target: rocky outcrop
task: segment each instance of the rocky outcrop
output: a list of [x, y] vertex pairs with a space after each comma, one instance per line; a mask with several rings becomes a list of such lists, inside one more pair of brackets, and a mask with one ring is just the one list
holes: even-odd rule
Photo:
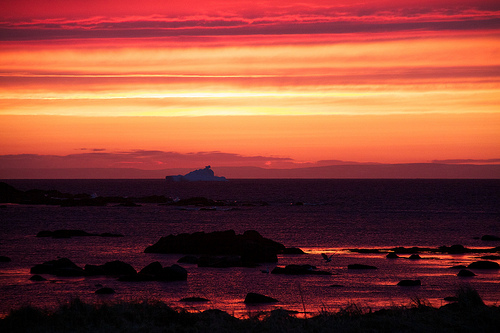
[[421, 286], [421, 280], [402, 280], [396, 285], [401, 286]]
[[482, 241], [500, 241], [500, 237], [493, 235], [483, 235], [481, 238]]
[[46, 281], [48, 280], [43, 277], [39, 275], [34, 275], [32, 276], [31, 276], [29, 280], [31, 281], [40, 282]]
[[136, 282], [145, 281], [183, 281], [187, 280], [188, 275], [187, 270], [180, 266], [176, 264], [169, 267], [164, 267], [158, 262], [153, 262], [145, 267], [138, 273], [131, 274], [123, 276], [118, 279], [121, 281], [132, 281]]
[[0, 262], [11, 262], [11, 258], [6, 256], [0, 256]]
[[462, 277], [471, 277], [476, 276], [476, 274], [469, 270], [465, 269], [461, 269], [457, 275], [457, 276]]
[[42, 264], [38, 264], [31, 268], [30, 273], [35, 274], [49, 274], [59, 276], [82, 276], [86, 275], [85, 271], [72, 262], [69, 258], [61, 258], [59, 259], [45, 262]]
[[467, 268], [472, 269], [500, 269], [500, 265], [498, 263], [491, 261], [477, 261], [468, 265]]
[[298, 254], [305, 254], [305, 252], [299, 248], [291, 247], [289, 248], [285, 248], [283, 252], [281, 253], [285, 254], [289, 254], [293, 255]]
[[270, 272], [273, 274], [297, 275], [332, 275], [332, 273], [325, 271], [318, 271], [316, 266], [308, 265], [309, 264], [299, 265], [292, 264], [284, 267], [276, 267]]
[[95, 294], [105, 295], [106, 294], [114, 294], [115, 292], [115, 290], [111, 288], [107, 287], [103, 287], [95, 291]]
[[210, 300], [205, 298], [199, 297], [187, 297], [179, 300], [180, 302], [184, 302], [197, 303], [210, 302]]
[[252, 263], [263, 262], [277, 262], [277, 254], [284, 252], [285, 246], [282, 244], [261, 236], [257, 231], [250, 230], [245, 232], [241, 235], [237, 235], [234, 230], [228, 230], [208, 233], [202, 232], [198, 232], [190, 234], [169, 235], [160, 239], [157, 243], [144, 249], [146, 253], [174, 253], [193, 254], [216, 255], [235, 255], [240, 256], [245, 266]]
[[279, 302], [277, 299], [264, 295], [257, 293], [248, 293], [245, 298], [244, 303], [249, 304], [255, 304], [270, 303], [274, 303]]
[[117, 276], [131, 275], [136, 274], [136, 270], [129, 264], [118, 260], [114, 261], [108, 262], [102, 265], [85, 265], [84, 269], [86, 274], [91, 276], [94, 275]]

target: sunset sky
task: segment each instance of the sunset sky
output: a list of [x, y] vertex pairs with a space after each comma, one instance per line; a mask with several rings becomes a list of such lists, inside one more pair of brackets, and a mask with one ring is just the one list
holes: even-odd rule
[[357, 162], [364, 163], [500, 163], [500, 2], [469, 0], [362, 1], [350, 0], [254, 1], [66, 0], [18, 0], [0, 2], [0, 168], [129, 167], [147, 169], [214, 166], [251, 166], [285, 168]]

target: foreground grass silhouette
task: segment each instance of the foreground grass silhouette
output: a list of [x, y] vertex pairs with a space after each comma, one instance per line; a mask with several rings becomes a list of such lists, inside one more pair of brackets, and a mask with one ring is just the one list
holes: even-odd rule
[[431, 307], [428, 302], [414, 298], [409, 305], [394, 307], [373, 312], [363, 310], [359, 306], [352, 304], [335, 313], [325, 311], [313, 317], [305, 319], [298, 318], [282, 309], [260, 314], [244, 319], [238, 319], [220, 310], [209, 310], [199, 313], [192, 313], [182, 310], [175, 310], [161, 302], [122, 302], [110, 304], [88, 304], [76, 299], [54, 311], [50, 311], [31, 307], [26, 307], [13, 311], [6, 317], [0, 321], [0, 332], [212, 332], [370, 332], [500, 332], [500, 308], [496, 306], [486, 306], [476, 291], [469, 288], [462, 288], [456, 293], [457, 302], [438, 308]]

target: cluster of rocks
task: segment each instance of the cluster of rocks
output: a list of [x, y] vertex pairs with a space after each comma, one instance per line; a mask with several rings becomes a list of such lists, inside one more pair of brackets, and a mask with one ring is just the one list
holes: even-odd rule
[[275, 267], [271, 272], [271, 274], [275, 274], [296, 275], [332, 275], [332, 273], [327, 271], [317, 270], [317, 267], [312, 265], [307, 264], [301, 265], [291, 264], [284, 267]]
[[159, 241], [145, 249], [145, 253], [162, 253], [171, 254], [175, 253], [184, 254], [204, 254], [204, 256], [196, 259], [191, 257], [192, 263], [204, 266], [222, 267], [245, 266], [249, 267], [254, 266], [258, 263], [275, 262], [279, 261], [276, 255], [286, 253], [300, 253], [300, 249], [287, 249], [283, 244], [264, 237], [254, 230], [250, 230], [246, 231], [242, 234], [236, 234], [234, 230], [227, 230], [207, 233], [203, 232], [196, 232], [191, 234], [185, 233], [161, 237]]
[[55, 205], [64, 207], [87, 206], [104, 206], [111, 204], [128, 207], [135, 207], [141, 204], [154, 204], [183, 207], [185, 206], [206, 207], [231, 206], [266, 206], [269, 204], [263, 201], [253, 202], [243, 202], [214, 200], [203, 197], [196, 197], [181, 199], [179, 200], [161, 195], [154, 195], [139, 197], [103, 196], [98, 196], [94, 194], [82, 193], [77, 194], [65, 193], [55, 190], [47, 190], [33, 189], [25, 191], [19, 190], [4, 182], [0, 182], [0, 203], [30, 204], [37, 205]]
[[33, 266], [29, 272], [36, 275], [30, 279], [37, 281], [44, 281], [39, 278], [39, 274], [47, 274], [64, 277], [85, 276], [107, 276], [118, 277], [120, 281], [183, 281], [187, 280], [187, 270], [176, 264], [169, 267], [164, 267], [158, 262], [154, 262], [148, 265], [138, 272], [130, 265], [119, 260], [108, 262], [102, 265], [91, 265], [87, 264], [84, 268], [79, 267], [68, 258], [62, 258], [50, 261]]
[[[430, 253], [453, 254], [480, 253], [493, 253], [500, 252], [500, 246], [492, 248], [480, 249], [471, 249], [459, 244], [449, 246], [441, 246], [437, 248], [419, 247], [397, 247], [389, 249], [349, 249], [349, 251], [357, 253], [369, 253], [373, 254], [384, 253], [389, 253], [393, 258], [397, 258], [396, 254], [409, 254]], [[500, 238], [490, 235], [486, 235], [481, 238], [483, 240], [488, 240], [492, 241]]]
[[36, 237], [43, 237], [60, 238], [83, 237], [93, 236], [106, 237], [124, 237], [120, 234], [109, 233], [109, 232], [97, 234], [98, 233], [89, 233], [85, 231], [81, 230], [71, 229], [62, 229], [53, 231], [44, 230], [37, 233]]

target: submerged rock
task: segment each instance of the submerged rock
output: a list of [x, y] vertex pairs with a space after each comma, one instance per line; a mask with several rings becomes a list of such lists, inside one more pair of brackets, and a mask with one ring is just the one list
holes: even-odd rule
[[240, 256], [201, 256], [198, 260], [198, 267], [208, 267], [219, 268], [240, 267], [244, 266], [242, 260]]
[[248, 293], [245, 298], [244, 303], [249, 304], [269, 303], [274, 303], [279, 302], [277, 299], [264, 295], [256, 293]]
[[11, 258], [10, 258], [6, 256], [0, 256], [0, 262], [11, 262]]
[[420, 255], [416, 254], [414, 254], [410, 256], [409, 259], [412, 260], [417, 260], [421, 259]]
[[400, 257], [396, 254], [397, 253], [391, 252], [387, 254], [386, 257], [386, 258], [391, 259], [396, 259]]
[[377, 269], [377, 267], [369, 265], [361, 264], [350, 264], [349, 266], [348, 264], [348, 269]]

